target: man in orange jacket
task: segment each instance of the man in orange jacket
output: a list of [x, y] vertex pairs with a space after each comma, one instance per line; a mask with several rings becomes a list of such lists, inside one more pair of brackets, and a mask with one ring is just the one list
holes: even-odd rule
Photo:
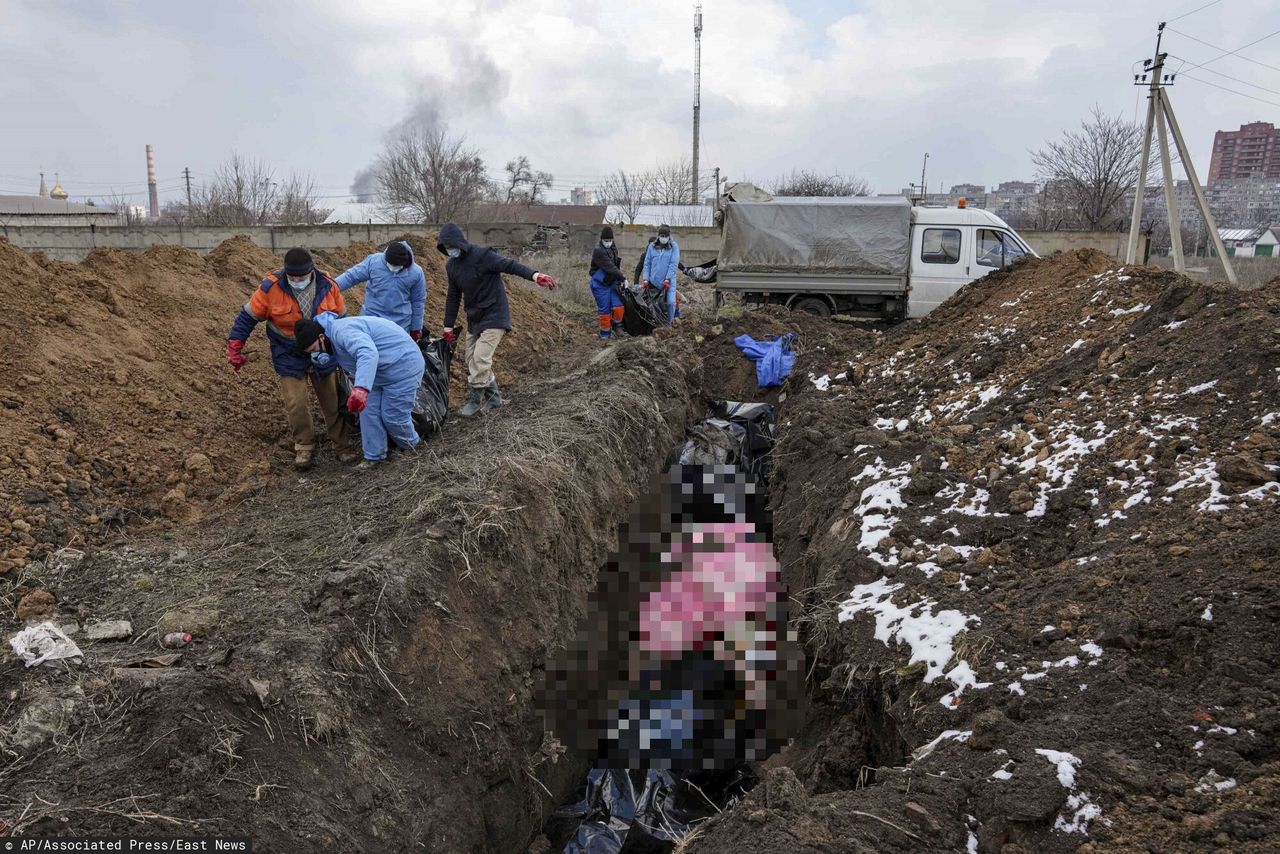
[[242, 351], [249, 336], [259, 322], [266, 322], [274, 369], [279, 377], [282, 400], [294, 440], [296, 469], [305, 470], [312, 466], [316, 441], [307, 392], [309, 378], [324, 416], [329, 436], [341, 462], [350, 462], [359, 458], [339, 406], [335, 362], [315, 365], [310, 355], [298, 349], [294, 337], [294, 325], [302, 319], [312, 320], [320, 313], [331, 312], [339, 316], [346, 314], [344, 300], [337, 285], [329, 275], [316, 269], [309, 251], [294, 247], [285, 254], [283, 267], [267, 275], [248, 303], [241, 308], [228, 336], [226, 357], [237, 372], [247, 361]]

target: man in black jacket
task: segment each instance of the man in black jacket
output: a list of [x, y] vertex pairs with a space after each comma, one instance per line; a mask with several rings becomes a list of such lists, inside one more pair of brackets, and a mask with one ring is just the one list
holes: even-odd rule
[[459, 411], [459, 415], [468, 416], [500, 405], [502, 400], [492, 368], [495, 351], [501, 339], [511, 328], [510, 310], [501, 274], [506, 273], [528, 279], [543, 287], [554, 290], [556, 283], [552, 277], [538, 272], [514, 260], [500, 255], [491, 248], [469, 243], [460, 227], [454, 223], [447, 223], [441, 229], [436, 249], [449, 258], [446, 264], [448, 283], [444, 317], [445, 339], [452, 346], [456, 340], [457, 330], [455, 324], [461, 299], [465, 310], [467, 322], [466, 360], [469, 374], [469, 392], [467, 401]]
[[620, 271], [621, 258], [615, 246], [612, 227], [606, 224], [601, 231], [599, 242], [592, 252], [590, 271], [590, 288], [597, 305], [599, 322], [599, 337], [604, 340], [609, 339], [614, 328], [623, 321], [624, 307], [618, 288], [626, 283], [625, 275]]

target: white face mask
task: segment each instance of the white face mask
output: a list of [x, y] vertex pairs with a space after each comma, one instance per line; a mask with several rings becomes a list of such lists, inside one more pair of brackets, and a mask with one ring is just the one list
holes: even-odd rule
[[658, 237], [657, 242], [661, 245], [666, 246], [670, 241], [670, 237]]
[[458, 258], [462, 253], [461, 248], [452, 247], [447, 249], [447, 253], [450, 258]]
[[388, 269], [393, 273], [397, 273], [406, 268], [402, 265], [396, 265], [388, 264]]
[[610, 248], [614, 245], [612, 240], [603, 240], [602, 245], [606, 248]]
[[303, 290], [311, 283], [311, 276], [309, 275], [300, 280], [296, 280], [291, 277], [288, 280], [291, 287], [296, 290]]

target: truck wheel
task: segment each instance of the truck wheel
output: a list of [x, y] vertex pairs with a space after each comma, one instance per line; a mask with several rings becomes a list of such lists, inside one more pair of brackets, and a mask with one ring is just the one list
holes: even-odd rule
[[831, 316], [833, 312], [829, 303], [825, 300], [818, 298], [805, 298], [796, 301], [792, 306], [792, 310], [805, 312], [813, 315], [826, 318]]

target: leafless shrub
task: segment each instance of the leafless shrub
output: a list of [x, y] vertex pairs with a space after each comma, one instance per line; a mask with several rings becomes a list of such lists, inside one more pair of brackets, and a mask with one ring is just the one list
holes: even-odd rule
[[447, 124], [442, 120], [430, 126], [412, 125], [404, 127], [389, 139], [385, 149], [374, 164], [380, 203], [406, 219], [426, 223], [443, 222], [466, 218], [474, 206], [485, 198], [491, 190], [479, 152], [467, 142], [465, 136], [451, 134]]
[[604, 181], [600, 188], [602, 199], [606, 204], [615, 206], [620, 210], [621, 218], [628, 224], [634, 224], [639, 215], [641, 208], [649, 194], [652, 177], [649, 173], [630, 173], [619, 170]]
[[770, 187], [770, 191], [774, 196], [831, 197], [870, 196], [872, 188], [868, 181], [858, 177], [835, 174], [826, 175], [810, 170], [795, 170], [774, 180]]

